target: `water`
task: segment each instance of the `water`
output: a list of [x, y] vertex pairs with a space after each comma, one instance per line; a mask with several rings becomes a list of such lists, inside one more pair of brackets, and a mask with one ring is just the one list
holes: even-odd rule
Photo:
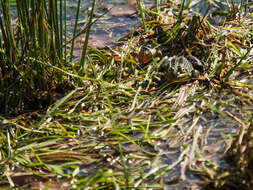
[[[97, 0], [97, 4], [100, 3], [100, 5], [96, 11], [94, 17], [95, 19], [99, 19], [93, 25], [91, 29], [91, 35], [95, 35], [104, 36], [111, 39], [106, 45], [111, 45], [115, 41], [120, 38], [124, 36], [134, 29], [137, 25], [141, 24], [141, 20], [137, 13], [135, 14], [123, 16], [118, 16], [112, 15], [108, 9], [112, 8], [111, 11], [116, 7], [123, 7], [126, 9], [121, 12], [127, 12], [137, 8], [129, 4], [134, 2], [131, 0]], [[199, 14], [203, 16], [207, 13], [210, 13], [217, 10], [221, 10], [223, 11], [228, 9], [226, 3], [227, 1], [223, 0], [221, 1], [217, 0], [210, 4], [206, 1], [200, 0], [193, 0], [190, 5], [193, 14], [195, 13]], [[71, 37], [73, 30], [76, 17], [76, 9], [78, 0], [67, 0], [67, 22], [68, 36]], [[87, 22], [87, 18], [89, 14], [91, 8], [92, 0], [81, 0], [80, 6], [79, 21], [79, 29]], [[146, 7], [150, 7], [154, 5], [156, 1], [154, 0], [144, 0], [142, 4]], [[215, 17], [213, 21], [210, 22], [213, 24], [217, 24], [225, 18], [221, 16], [217, 16], [219, 17]], [[17, 17], [15, 6], [11, 6], [11, 13], [13, 20]], [[236, 4], [246, 4], [248, 1], [235, 0], [231, 2], [233, 2]], [[248, 11], [252, 11], [251, 7]], [[182, 1], [176, 1], [179, 3]], [[160, 2], [166, 2], [165, 0]], [[1, 15], [1, 8], [0, 13]]]
[[[217, 153], [214, 149], [219, 145], [222, 150], [225, 144], [226, 136], [235, 135], [239, 128], [238, 124], [234, 122], [230, 119], [221, 117], [219, 114], [212, 112], [201, 116], [207, 120], [200, 119], [197, 123], [196, 126], [202, 127], [203, 130], [201, 135], [206, 135], [208, 140], [200, 145], [207, 152], [205, 156], [213, 156], [211, 161], [215, 161], [220, 164], [223, 162]], [[95, 18], [99, 18], [100, 15], [104, 14], [92, 27], [91, 35], [108, 35], [115, 40], [125, 35], [130, 31], [134, 29], [141, 22], [140, 18], [136, 14], [132, 16], [114, 16], [105, 10], [106, 6], [110, 5], [115, 6], [128, 4], [127, 0], [104, 0], [100, 7], [95, 14]], [[177, 160], [180, 155], [181, 151], [169, 147], [167, 146], [172, 144], [172, 139], [167, 139], [163, 142], [159, 142], [161, 145], [156, 145], [156, 149], [165, 153], [161, 157], [161, 162], [165, 167], [170, 165]], [[67, 6], [67, 17], [68, 33], [71, 37], [75, 19], [77, 0], [69, 0]], [[87, 19], [91, 4], [92, 1], [82, 0], [81, 3], [80, 12], [79, 27], [83, 26]], [[191, 173], [186, 172], [187, 179], [183, 183], [179, 183], [175, 185], [168, 185], [167, 189], [182, 189], [187, 186], [191, 186], [198, 178]], [[208, 5], [204, 1], [195, 1], [192, 5], [193, 10], [203, 15], [207, 12]], [[103, 163], [99, 165], [84, 165], [80, 168], [83, 175], [87, 175], [100, 168], [104, 168]], [[174, 169], [165, 176], [165, 182], [170, 183], [171, 179], [177, 179], [180, 175], [180, 167], [178, 164]], [[227, 105], [227, 111], [235, 113], [245, 112], [243, 108], [240, 109], [234, 106], [229, 105], [237, 105], [231, 100], [225, 100]], [[212, 5], [209, 11], [226, 9], [226, 5], [217, 1], [216, 2], [218, 7]], [[224, 139], [224, 144], [220, 144], [216, 144], [217, 139]], [[155, 2], [155, 0], [144, 1], [148, 6]], [[189, 128], [192, 123], [186, 123], [185, 129]], [[12, 9], [12, 15], [14, 19], [16, 15], [14, 9]], [[209, 148], [207, 147], [213, 147], [213, 149]], [[100, 152], [105, 154], [107, 152]], [[240, 4], [240, 1], [236, 2]], [[127, 145], [122, 145], [127, 147]]]

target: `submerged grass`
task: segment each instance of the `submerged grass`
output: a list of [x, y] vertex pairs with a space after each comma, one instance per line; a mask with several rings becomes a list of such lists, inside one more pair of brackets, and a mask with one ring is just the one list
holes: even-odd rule
[[[62, 79], [73, 78], [79, 87], [67, 91], [64, 96], [43, 110], [20, 114], [16, 117], [0, 116], [1, 127], [0, 134], [0, 185], [10, 187], [78, 189], [156, 189], [187, 186], [200, 176], [199, 184], [213, 188], [221, 188], [232, 183], [237, 184], [233, 179], [227, 179], [218, 171], [232, 172], [221, 165], [222, 155], [232, 147], [231, 142], [240, 128], [240, 140], [248, 127], [252, 125], [253, 88], [251, 76], [252, 68], [252, 16], [248, 15], [240, 18], [240, 22], [229, 20], [224, 21], [223, 25], [212, 26], [204, 17], [188, 14], [189, 5], [176, 9], [177, 17], [169, 13], [170, 6], [159, 9], [161, 13], [152, 15], [145, 21], [147, 32], [142, 25], [136, 29], [131, 38], [124, 46], [109, 51], [101, 50], [87, 50], [85, 44], [82, 59], [86, 59], [85, 72], [79, 76], [76, 67], [72, 68], [65, 62], [63, 51], [59, 49], [66, 41], [56, 23], [57, 12], [49, 13], [46, 5], [57, 10], [55, 2], [34, 5], [31, 1], [22, 1], [18, 6], [33, 6], [35, 18], [30, 17], [31, 12], [19, 10], [19, 14], [26, 14], [27, 16], [20, 16], [20, 23], [25, 29], [19, 31], [19, 35], [25, 37], [17, 43], [24, 43], [20, 50], [12, 43], [7, 47], [6, 40], [2, 47], [3, 63], [18, 71], [24, 85], [31, 84], [31, 73], [36, 72], [39, 77], [49, 74], [57, 78], [50, 78], [50, 83], [57, 79], [60, 84]], [[208, 70], [197, 78], [184, 81], [159, 81], [157, 73], [161, 56], [180, 56], [192, 54], [208, 65]], [[10, 28], [2, 27], [2, 36], [7, 35], [8, 30], [15, 34], [10, 24]], [[21, 52], [20, 62], [15, 62], [17, 53], [11, 56], [13, 51]], [[18, 63], [24, 63], [32, 67], [23, 71]], [[40, 33], [41, 46], [30, 39], [37, 39]], [[249, 150], [245, 154], [250, 163], [251, 159]], [[8, 23], [8, 10], [6, 9], [7, 22], [1, 19], [1, 23]], [[42, 31], [35, 34], [31, 32], [34, 28]], [[50, 20], [48, 28], [44, 27], [48, 18]], [[90, 15], [89, 27], [92, 22], [92, 15]], [[29, 23], [34, 23], [30, 32]], [[53, 88], [51, 83], [45, 90]], [[35, 9], [36, 5], [45, 9]], [[1, 91], [5, 97], [9, 93]], [[26, 177], [26, 183], [21, 182]], [[85, 65], [80, 64], [82, 70]], [[242, 175], [241, 179], [248, 179]], [[252, 185], [250, 181], [245, 185]], [[44, 15], [40, 18], [37, 14]], [[189, 172], [193, 177], [189, 178]], [[40, 10], [38, 14], [35, 10]], [[86, 35], [88, 43], [88, 33]]]

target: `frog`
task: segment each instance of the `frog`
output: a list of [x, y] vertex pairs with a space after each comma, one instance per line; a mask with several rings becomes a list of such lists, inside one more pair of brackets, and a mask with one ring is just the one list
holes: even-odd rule
[[170, 57], [166, 56], [162, 59], [159, 69], [158, 67], [158, 72], [160, 73], [162, 80], [166, 79], [167, 80], [181, 82], [179, 81], [184, 81], [189, 79], [198, 78], [199, 76], [204, 74], [206, 70], [206, 65], [200, 61], [197, 57], [189, 55], [185, 56], [176, 56]]

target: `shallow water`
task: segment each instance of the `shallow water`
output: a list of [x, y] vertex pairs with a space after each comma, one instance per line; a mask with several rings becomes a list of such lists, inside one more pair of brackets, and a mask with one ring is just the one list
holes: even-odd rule
[[[227, 140], [229, 136], [236, 135], [240, 127], [237, 122], [235, 122], [229, 118], [222, 116], [218, 113], [213, 112], [200, 116], [204, 119], [200, 119], [196, 124], [196, 128], [201, 127], [202, 129], [201, 134], [203, 141], [199, 146], [201, 150], [199, 150], [204, 156], [208, 158], [207, 163], [215, 162], [217, 164], [221, 167], [227, 164], [222, 158], [224, 150], [226, 147]], [[127, 34], [130, 31], [137, 25], [141, 23], [141, 19], [136, 16], [130, 17], [129, 16], [121, 17], [112, 16], [109, 12], [105, 17], [96, 23], [93, 27], [92, 34], [111, 34], [116, 39]], [[186, 179], [182, 183], [171, 184], [174, 180], [178, 180], [181, 174], [181, 162], [177, 165], [163, 178], [166, 184], [166, 189], [193, 189], [191, 188], [200, 189], [202, 188], [200, 186], [196, 185], [200, 178], [192, 172], [186, 171], [185, 174]], [[169, 167], [172, 163], [176, 162], [181, 153], [180, 149], [171, 148], [167, 146], [172, 144], [174, 140], [168, 139], [164, 141], [157, 142], [156, 151], [163, 153], [160, 159], [161, 167], [165, 168]], [[224, 100], [226, 105], [227, 105], [225, 110], [234, 113], [241, 113], [237, 116], [240, 117], [246, 106], [240, 108], [233, 105], [237, 105], [231, 96], [231, 100]], [[208, 6], [206, 5], [204, 1], [195, 1], [196, 2], [192, 7], [194, 11], [200, 13], [202, 16], [206, 14]], [[212, 6], [209, 11], [218, 10], [224, 10], [228, 7], [223, 3], [217, 2], [217, 6]], [[118, 6], [119, 5], [126, 4], [126, 1], [104, 1]], [[181, 127], [185, 133], [192, 124], [191, 120], [190, 122]], [[211, 103], [215, 105], [224, 104], [216, 94], [218, 100]], [[218, 17], [215, 20], [216, 23], [222, 21], [223, 17]], [[90, 5], [86, 4], [83, 8], [83, 12]], [[193, 137], [192, 137], [186, 141], [192, 141]], [[103, 10], [99, 10], [98, 13], [103, 13]], [[236, 2], [240, 4], [240, 1]], [[213, 100], [213, 97], [209, 98]], [[136, 150], [137, 153], [140, 150]]]
[[[122, 6], [126, 9], [121, 12], [127, 12], [132, 10], [133, 6], [126, 6], [130, 4], [131, 0], [101, 0], [101, 3], [95, 14], [95, 18], [97, 18], [102, 15], [103, 15], [92, 27], [91, 31], [91, 35], [101, 35], [107, 38], [109, 37], [111, 40], [105, 45], [110, 45], [118, 39], [124, 36], [134, 29], [137, 25], [141, 24], [141, 18], [136, 14], [121, 16], [117, 16], [121, 13], [114, 12], [116, 16], [108, 9]], [[227, 2], [226, 0], [220, 0], [212, 1], [212, 4], [207, 3], [207, 1], [199, 0], [193, 0], [190, 5], [192, 14], [199, 14], [203, 16], [215, 11], [224, 11], [228, 9]], [[81, 2], [80, 23], [81, 27], [85, 22], [89, 13], [90, 8], [92, 1], [82, 0]], [[77, 4], [77, 0], [68, 0], [68, 19], [69, 29], [72, 29], [75, 18], [75, 8]], [[218, 24], [224, 20], [224, 16], [216, 16], [213, 18], [207, 17], [211, 24]], [[154, 0], [144, 0], [143, 2], [144, 8], [154, 6], [156, 1]], [[234, 0], [233, 3], [238, 5], [242, 4], [246, 4], [246, 2], [238, 0]], [[160, 2], [166, 2], [165, 0]], [[244, 7], [242, 5], [242, 10]], [[136, 7], [133, 8], [137, 9]]]
[[[91, 31], [91, 35], [97, 35], [112, 39], [105, 45], [111, 45], [118, 39], [124, 36], [134, 29], [137, 25], [141, 24], [141, 20], [138, 14], [133, 14], [122, 16], [118, 16], [122, 13], [116, 11], [109, 11], [117, 7], [124, 7], [123, 13], [129, 12], [133, 11], [131, 9], [138, 9], [131, 4], [135, 0], [99, 0], [96, 4], [100, 4], [97, 9], [94, 16], [95, 19], [99, 19], [92, 25]], [[226, 0], [221, 0], [211, 1], [214, 3], [210, 5], [205, 1], [201, 0], [193, 0], [190, 6], [193, 14], [199, 14], [203, 16], [215, 10], [221, 11], [227, 10]], [[76, 17], [76, 13], [78, 0], [67, 0], [67, 24], [68, 36], [71, 37], [73, 30]], [[91, 8], [92, 0], [81, 0], [79, 18], [79, 29], [87, 22], [87, 17]], [[143, 4], [144, 8], [154, 6], [156, 1], [154, 0], [144, 0], [142, 4]], [[219, 17], [215, 17], [213, 21], [210, 22], [213, 24], [217, 24], [225, 18], [221, 16], [217, 16]], [[11, 7], [11, 14], [14, 20], [17, 16], [15, 6]], [[232, 1], [240, 5], [241, 1], [239, 0]], [[242, 1], [243, 5], [247, 2]], [[160, 2], [166, 2], [165, 0]], [[0, 13], [1, 15], [1, 8]]]
[[[200, 146], [205, 150], [212, 160], [220, 164], [224, 164], [217, 153], [219, 150], [211, 152], [212, 149], [207, 147], [218, 148], [216, 147], [221, 144], [216, 144], [217, 139], [224, 139], [224, 145], [227, 136], [236, 134], [239, 128], [238, 124], [229, 119], [221, 117], [218, 113], [213, 112], [208, 114], [201, 116], [207, 120], [199, 120], [196, 126], [202, 127], [202, 134], [207, 136], [207, 141], [202, 143]], [[111, 35], [115, 39], [119, 38], [125, 35], [130, 31], [137, 25], [141, 23], [141, 19], [136, 16], [113, 16], [109, 13], [106, 13], [98, 22], [93, 25], [92, 30], [92, 35], [97, 34], [97, 35], [106, 34]], [[159, 142], [160, 146], [156, 146], [157, 150], [166, 153], [160, 158], [163, 166], [165, 167], [170, 165], [177, 160], [181, 152], [180, 149], [176, 150], [167, 146], [172, 144], [172, 140], [168, 139], [163, 142]], [[182, 189], [186, 187], [195, 186], [194, 183], [198, 178], [191, 173], [186, 171], [186, 179], [183, 183], [179, 183], [175, 185], [168, 185], [167, 188], [170, 189]], [[67, 21], [68, 19], [69, 36], [71, 33], [75, 19], [76, 6], [77, 0], [68, 1], [68, 14]], [[82, 26], [86, 19], [91, 2], [92, 1], [82, 0], [81, 6], [80, 19], [80, 26]], [[180, 175], [180, 165], [178, 165], [164, 178], [165, 182], [169, 184], [172, 179], [177, 179]], [[101, 166], [100, 165], [89, 165], [84, 165], [81, 168], [81, 173], [85, 175], [86, 174], [91, 174], [93, 169], [93, 171], [96, 170]], [[101, 7], [109, 4], [115, 5], [126, 5], [127, 1], [122, 0], [114, 1], [108, 0], [104, 0]], [[242, 108], [230, 107], [229, 105], [237, 104], [230, 100], [226, 102], [228, 111], [235, 113], [240, 113], [242, 110]], [[194, 6], [194, 10], [202, 13], [200, 14], [205, 14], [206, 10], [204, 9], [200, 9], [201, 6], [205, 6], [202, 0], [200, 3]], [[97, 17], [105, 12], [102, 7], [97, 12], [95, 16]], [[190, 123], [186, 123], [185, 130], [191, 126], [191, 121]], [[103, 151], [101, 154], [108, 154], [112, 152]], [[211, 103], [218, 105], [219, 101]], [[222, 143], [220, 149], [225, 148]], [[151, 0], [147, 3], [153, 2]], [[122, 145], [124, 146], [129, 147], [126, 145]], [[103, 162], [102, 164], [101, 169], [103, 166]], [[139, 151], [138, 149], [135, 151]]]

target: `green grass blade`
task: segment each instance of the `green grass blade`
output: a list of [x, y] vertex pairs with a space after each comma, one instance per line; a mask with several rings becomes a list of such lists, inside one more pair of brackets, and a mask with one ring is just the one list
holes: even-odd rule
[[44, 117], [40, 120], [38, 124], [35, 125], [38, 126], [42, 125], [45, 120], [49, 117], [50, 117], [51, 114], [60, 106], [68, 99], [77, 91], [78, 91], [78, 87], [77, 89], [72, 90], [69, 94], [64, 97], [57, 102], [56, 103], [52, 108], [52, 109], [49, 110]]
[[82, 51], [82, 55], [80, 63], [81, 68], [80, 72], [81, 74], [85, 73], [85, 63], [86, 55], [88, 44], [89, 37], [92, 24], [92, 21], [94, 13], [95, 8], [96, 0], [93, 0], [92, 3], [92, 8], [89, 16], [89, 20], [86, 32], [85, 39], [85, 40]]
[[226, 73], [224, 77], [226, 82], [230, 79], [229, 78], [238, 66], [239, 66], [244, 62], [242, 62], [247, 56], [250, 52], [252, 48], [249, 48], [247, 51], [241, 58], [238, 62], [239, 63], [237, 63]]
[[74, 46], [75, 40], [74, 41], [76, 34], [76, 33], [78, 22], [79, 15], [80, 9], [80, 5], [81, 1], [79, 0], [78, 0], [76, 13], [76, 17], [74, 27], [73, 35], [71, 48], [70, 55], [70, 63], [72, 61], [73, 53]]
[[141, 4], [141, 0], [137, 0], [138, 9], [139, 9], [142, 20], [143, 25], [145, 33], [147, 30], [147, 26], [146, 25], [144, 11]]

